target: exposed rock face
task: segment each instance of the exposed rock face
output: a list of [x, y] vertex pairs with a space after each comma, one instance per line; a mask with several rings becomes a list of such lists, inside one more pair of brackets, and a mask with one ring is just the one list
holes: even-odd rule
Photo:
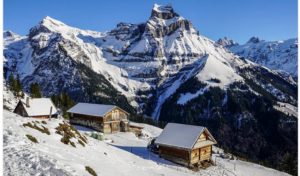
[[246, 59], [248, 59], [254, 62], [267, 67], [273, 70], [279, 71], [282, 75], [288, 79], [289, 75], [291, 75], [297, 81], [298, 73], [298, 39], [290, 39], [282, 41], [266, 41], [262, 40], [257, 37], [251, 37], [248, 42], [242, 45], [233, 45], [229, 42], [224, 44], [225, 47], [234, 53]]
[[180, 16], [176, 13], [174, 11], [173, 7], [170, 5], [163, 6], [156, 4], [155, 3], [151, 13], [151, 17], [156, 17], [161, 19], [165, 19], [165, 20], [169, 19]]
[[226, 37], [223, 38], [218, 40], [216, 43], [224, 47], [230, 47], [234, 46], [239, 45], [239, 44], [231, 39], [230, 39]]
[[261, 41], [258, 37], [251, 37], [247, 43], [257, 43]]
[[189, 30], [188, 31], [192, 28], [192, 23], [178, 15], [170, 5], [164, 6], [160, 6], [156, 4], [155, 4], [153, 9], [152, 10], [151, 16], [146, 25], [146, 31], [151, 33], [153, 37], [158, 38], [164, 37], [164, 36], [172, 34], [174, 32], [179, 29], [185, 30]]
[[3, 38], [5, 38], [14, 37], [18, 35], [16, 34], [11, 31], [4, 31], [3, 34]]

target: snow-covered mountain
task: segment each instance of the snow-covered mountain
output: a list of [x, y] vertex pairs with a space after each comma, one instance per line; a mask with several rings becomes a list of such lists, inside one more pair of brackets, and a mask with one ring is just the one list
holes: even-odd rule
[[[148, 114], [158, 119], [161, 106], [168, 97], [176, 91], [176, 87], [197, 74], [200, 81], [219, 86], [223, 88], [236, 81], [243, 81], [242, 77], [238, 75], [238, 68], [253, 64], [247, 62], [228, 52], [213, 41], [203, 36], [192, 26], [191, 22], [178, 15], [171, 6], [161, 6], [154, 4], [150, 17], [145, 23], [137, 24], [120, 23], [112, 31], [104, 33], [77, 29], [47, 16], [36, 26], [32, 28], [27, 36], [22, 37], [8, 31], [4, 33], [5, 43], [5, 50], [4, 54], [7, 61], [5, 67], [11, 72], [19, 74], [27, 90], [30, 83], [37, 82], [41, 84], [45, 96], [67, 90], [76, 99], [84, 99], [91, 101], [85, 89], [92, 89], [89, 93], [104, 98], [112, 99], [111, 93], [104, 90], [108, 85], [116, 94], [121, 93], [120, 98], [124, 102], [123, 94], [132, 106], [142, 113], [148, 110]], [[85, 68], [91, 70], [103, 78], [96, 91], [88, 85], [84, 85], [86, 76], [81, 72]], [[150, 109], [147, 100], [152, 99], [157, 102], [152, 103]], [[221, 83], [211, 83], [214, 78], [220, 79]], [[84, 96], [78, 97], [81, 93]], [[49, 77], [53, 78], [50, 82]]]
[[242, 45], [240, 45], [232, 40], [225, 37], [225, 38], [218, 40], [217, 43], [227, 48], [235, 54], [250, 60], [261, 65], [268, 67], [269, 69], [276, 70], [281, 72], [287, 76], [291, 75], [297, 82], [298, 72], [298, 60], [297, 62], [298, 56], [298, 39], [291, 39], [279, 41], [268, 41], [262, 40], [257, 37], [250, 38], [248, 42]]
[[[285, 154], [277, 151], [286, 151], [293, 152], [297, 142], [294, 137], [294, 130], [298, 128], [294, 114], [281, 112], [277, 105], [283, 103], [294, 109], [297, 104], [297, 85], [286, 79], [281, 74], [228, 51], [222, 44], [233, 47], [241, 47], [232, 41], [223, 41], [215, 42], [202, 35], [195, 29], [190, 21], [176, 13], [171, 6], [161, 6], [155, 4], [149, 18], [146, 22], [138, 24], [119, 23], [115, 29], [105, 33], [74, 28], [50, 17], [46, 17], [37, 25], [31, 28], [27, 36], [19, 36], [9, 31], [4, 32], [5, 77], [11, 74], [19, 74], [24, 88], [28, 92], [31, 83], [39, 83], [45, 96], [66, 92], [76, 101], [116, 104], [132, 113], [137, 112], [161, 121], [169, 121], [202, 125], [211, 128], [220, 145], [229, 150], [257, 161], [272, 162], [272, 167], [278, 167], [280, 157]], [[272, 136], [268, 135], [271, 131], [278, 134], [281, 141], [286, 142], [286, 146], [274, 145], [271, 141]], [[251, 145], [259, 145], [259, 148], [252, 149]], [[275, 156], [270, 157], [270, 152], [275, 152]], [[272, 121], [264, 117], [277, 118]], [[250, 42], [260, 42], [254, 39]], [[259, 155], [262, 151], [266, 155]], [[274, 157], [279, 160], [274, 162]], [[273, 146], [270, 150], [267, 146]], [[288, 128], [283, 127], [288, 124]]]

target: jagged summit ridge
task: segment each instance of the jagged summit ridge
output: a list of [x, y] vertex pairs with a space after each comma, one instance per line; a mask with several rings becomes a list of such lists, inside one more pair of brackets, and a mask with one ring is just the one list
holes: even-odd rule
[[255, 36], [254, 36], [250, 38], [247, 43], [260, 43], [258, 42], [262, 41], [259, 37]]
[[174, 10], [172, 6], [170, 4], [166, 5], [162, 5], [154, 4], [151, 14], [151, 17], [156, 17], [162, 19], [169, 19], [179, 16]]
[[3, 32], [3, 37], [6, 38], [19, 36], [13, 32], [9, 30]]
[[241, 56], [254, 62], [265, 66], [273, 70], [281, 71], [283, 75], [292, 75], [296, 80], [297, 78], [298, 70], [297, 66], [298, 66], [298, 38], [279, 41], [266, 41], [261, 39], [257, 37], [251, 37], [247, 43], [240, 45], [230, 45], [224, 46], [228, 49], [237, 55]]
[[170, 5], [161, 5], [155, 4], [152, 10], [151, 15], [149, 19], [146, 24], [146, 29], [148, 28], [156, 38], [158, 37], [162, 37], [166, 35], [168, 35], [178, 29], [186, 30], [190, 30], [193, 28], [191, 22], [187, 20], [175, 12], [172, 6]]
[[225, 38], [220, 38], [216, 43], [224, 47], [231, 47], [232, 46], [239, 45], [239, 44], [231, 39], [227, 38], [229, 37], [223, 37]]
[[60, 21], [55, 19], [48, 16], [46, 16], [35, 26], [30, 29], [29, 36], [31, 38], [37, 34], [40, 33], [46, 33], [57, 32], [61, 33], [66, 30], [67, 27], [68, 29], [68, 26]]

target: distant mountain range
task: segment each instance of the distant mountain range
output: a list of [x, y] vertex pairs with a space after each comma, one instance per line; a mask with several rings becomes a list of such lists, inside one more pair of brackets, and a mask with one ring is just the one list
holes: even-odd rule
[[[27, 36], [20, 36], [10, 31], [4, 32], [4, 52], [5, 62], [4, 67], [6, 79], [11, 74], [19, 74], [24, 88], [27, 92], [31, 83], [39, 83], [45, 96], [66, 92], [76, 101], [116, 104], [133, 113], [140, 113], [151, 117], [156, 120], [205, 125], [211, 129], [222, 147], [253, 160], [263, 161], [274, 167], [279, 168], [279, 161], [273, 161], [283, 155], [282, 151], [294, 152], [297, 147], [296, 131], [297, 127], [297, 119], [291, 115], [275, 108], [280, 103], [285, 103], [291, 106], [297, 106], [297, 83], [293, 80], [297, 77], [297, 39], [293, 39], [282, 42], [266, 42], [254, 37], [244, 45], [239, 45], [231, 40], [223, 39], [216, 42], [203, 36], [195, 29], [190, 21], [177, 14], [171, 6], [162, 6], [154, 4], [150, 17], [146, 22], [138, 24], [119, 23], [115, 29], [105, 33], [74, 28], [50, 17], [46, 17], [37, 25], [31, 28]], [[273, 142], [273, 136], [287, 145], [282, 146]], [[288, 79], [290, 74], [294, 79]], [[284, 129], [285, 124], [290, 127]]]
[[242, 45], [240, 45], [232, 40], [225, 37], [222, 39], [218, 39], [217, 43], [228, 49], [237, 55], [250, 60], [256, 63], [264, 66], [270, 69], [275, 70], [279, 72], [288, 77], [292, 76], [296, 82], [297, 81], [298, 75], [298, 60], [297, 62], [298, 56], [298, 39], [290, 39], [282, 41], [268, 41], [262, 40], [257, 37], [250, 38], [248, 42]]

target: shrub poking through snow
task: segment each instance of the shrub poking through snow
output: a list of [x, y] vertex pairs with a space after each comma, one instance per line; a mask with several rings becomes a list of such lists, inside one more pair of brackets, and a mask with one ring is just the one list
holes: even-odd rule
[[98, 140], [103, 141], [103, 135], [101, 134], [95, 133], [91, 133], [91, 137]]
[[219, 79], [215, 78], [211, 78], [210, 81], [216, 83], [220, 83], [221, 81]]
[[78, 143], [81, 144], [84, 148], [85, 146], [84, 142], [82, 142], [79, 138]]
[[42, 125], [42, 130], [40, 127], [39, 131], [43, 132], [41, 133], [47, 133], [45, 134], [50, 135], [50, 133], [49, 129], [43, 126]]
[[75, 143], [72, 141], [71, 140], [73, 137], [76, 141], [77, 138], [79, 144], [83, 145], [81, 146], [86, 146], [83, 144], [88, 142], [87, 141], [86, 137], [81, 135], [74, 127], [66, 123], [59, 123], [59, 126], [55, 128], [56, 130], [55, 134], [56, 133], [62, 136], [61, 141], [63, 143], [67, 145], [69, 144], [74, 147], [76, 147]]
[[38, 143], [37, 139], [31, 135], [27, 134], [26, 133], [26, 137], [31, 141], [34, 143]]
[[48, 135], [50, 135], [50, 133], [49, 129], [42, 125], [40, 128], [34, 121], [33, 124], [29, 122], [28, 123], [24, 123], [23, 126], [25, 127], [29, 127], [33, 129], [35, 129], [39, 131]]
[[72, 146], [76, 148], [76, 146], [74, 142], [70, 141], [70, 143]]
[[46, 124], [48, 123], [45, 121], [41, 121], [41, 123]]
[[28, 123], [24, 123], [23, 125], [24, 127], [28, 127], [33, 128], [33, 126], [29, 121]]
[[85, 166], [86, 171], [88, 172], [93, 176], [97, 176], [96, 172], [90, 167], [89, 166]]

